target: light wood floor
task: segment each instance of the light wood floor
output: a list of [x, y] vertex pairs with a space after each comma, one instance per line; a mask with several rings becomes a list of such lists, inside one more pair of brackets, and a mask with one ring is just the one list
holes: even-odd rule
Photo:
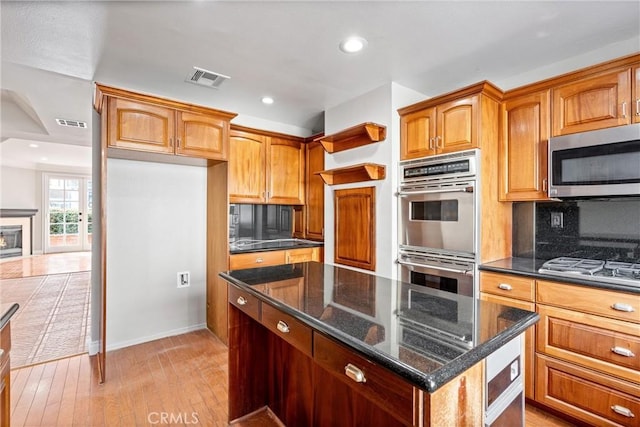
[[[227, 426], [227, 378], [228, 366], [226, 346], [207, 330], [202, 330], [113, 351], [107, 354], [107, 381], [102, 386], [98, 384], [94, 362], [87, 354], [15, 370], [11, 372], [12, 426], [115, 426], [127, 427], [159, 424], [163, 416], [174, 425], [189, 425], [217, 427]], [[538, 409], [526, 406], [526, 427], [563, 427], [572, 426]]]
[[12, 258], [5, 258], [0, 261], [0, 279], [9, 279], [47, 275], [85, 271], [91, 270], [91, 252], [71, 252], [67, 253], [61, 253], [29, 256]]

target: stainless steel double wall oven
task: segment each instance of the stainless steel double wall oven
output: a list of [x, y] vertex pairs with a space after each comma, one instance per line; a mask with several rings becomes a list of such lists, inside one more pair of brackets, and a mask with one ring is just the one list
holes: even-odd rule
[[475, 296], [476, 261], [478, 236], [478, 212], [479, 160], [478, 149], [400, 162], [401, 183], [398, 191], [399, 203], [399, 239], [398, 262], [400, 266], [400, 280], [415, 284], [469, 296]]

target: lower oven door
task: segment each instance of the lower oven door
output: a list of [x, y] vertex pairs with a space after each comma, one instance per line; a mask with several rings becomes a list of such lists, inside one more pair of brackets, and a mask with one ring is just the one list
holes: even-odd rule
[[476, 203], [475, 184], [474, 180], [452, 184], [447, 186], [440, 185], [435, 188], [405, 187], [398, 193], [400, 206], [400, 247], [421, 247], [470, 254], [475, 254], [476, 213], [475, 209]]
[[466, 296], [474, 297], [475, 269], [475, 264], [471, 262], [463, 262], [455, 260], [439, 259], [435, 259], [421, 256], [406, 254], [400, 254], [398, 261], [400, 268], [400, 280], [404, 282], [436, 289]]

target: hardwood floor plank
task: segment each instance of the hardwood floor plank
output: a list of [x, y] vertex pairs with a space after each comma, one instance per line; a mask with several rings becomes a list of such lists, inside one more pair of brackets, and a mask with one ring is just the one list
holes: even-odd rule
[[[159, 424], [162, 416], [173, 425], [197, 425], [211, 427], [226, 427], [228, 421], [227, 382], [228, 360], [227, 348], [206, 329], [109, 352], [109, 373], [105, 384], [99, 385], [95, 360], [86, 354], [43, 364], [12, 370], [12, 426], [82, 427], [89, 426], [127, 427]], [[573, 425], [527, 404], [525, 417], [526, 427], [568, 427]]]

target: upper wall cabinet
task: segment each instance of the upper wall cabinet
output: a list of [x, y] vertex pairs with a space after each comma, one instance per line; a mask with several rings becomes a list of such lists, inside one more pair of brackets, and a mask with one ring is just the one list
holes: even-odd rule
[[490, 83], [485, 81], [448, 94], [430, 99], [398, 110], [400, 115], [401, 149], [401, 160], [418, 158], [480, 147], [478, 136], [481, 131], [483, 112], [486, 108], [496, 108], [502, 97], [502, 92]]
[[501, 201], [520, 201], [543, 200], [547, 198], [547, 150], [549, 135], [549, 121], [550, 115], [549, 90], [541, 91], [505, 99], [501, 106], [501, 130], [499, 150], [499, 167], [500, 171], [499, 182], [499, 196]]
[[632, 87], [633, 95], [632, 93], [633, 107], [632, 111], [633, 113], [633, 123], [640, 123], [640, 65], [638, 65], [633, 68], [633, 76]]
[[289, 136], [233, 126], [230, 137], [229, 174], [228, 181], [229, 197], [230, 203], [253, 203], [288, 204], [295, 205], [304, 203], [304, 176], [305, 172], [303, 139]]
[[631, 117], [638, 111], [632, 112], [638, 106], [631, 103], [631, 68], [625, 68], [593, 76], [582, 78], [554, 88], [552, 92], [553, 96], [552, 114], [553, 136], [557, 136], [574, 133], [628, 124], [632, 122]]
[[324, 170], [324, 157], [325, 151], [322, 145], [318, 141], [313, 141], [306, 144], [306, 195], [305, 226], [305, 237], [309, 239], [324, 240], [324, 182], [320, 176], [315, 173]]
[[221, 111], [134, 93], [100, 85], [96, 85], [98, 92], [107, 96], [107, 146], [111, 148], [153, 153], [168, 154], [216, 160], [226, 160], [228, 155], [229, 121], [236, 115]]

